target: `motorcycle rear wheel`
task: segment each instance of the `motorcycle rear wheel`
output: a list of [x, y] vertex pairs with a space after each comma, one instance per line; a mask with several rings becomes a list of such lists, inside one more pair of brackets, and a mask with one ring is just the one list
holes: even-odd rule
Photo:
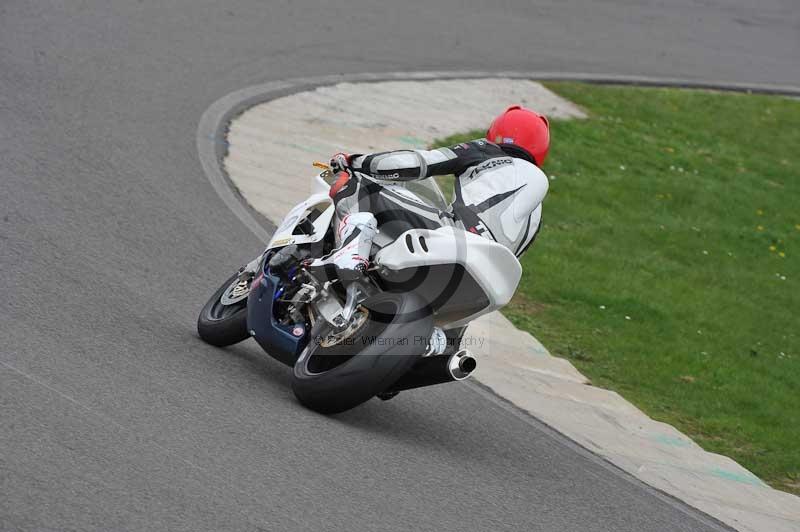
[[[368, 320], [348, 342], [326, 347], [325, 343], [313, 338], [294, 365], [292, 388], [299, 401], [309, 409], [325, 414], [333, 414], [343, 412], [361, 404], [387, 389], [410, 369], [426, 349], [426, 343], [420, 340], [429, 338], [433, 328], [433, 318], [420, 297], [412, 293], [381, 293], [366, 300], [363, 305], [369, 312]], [[325, 332], [317, 332], [317, 337], [325, 336]]]

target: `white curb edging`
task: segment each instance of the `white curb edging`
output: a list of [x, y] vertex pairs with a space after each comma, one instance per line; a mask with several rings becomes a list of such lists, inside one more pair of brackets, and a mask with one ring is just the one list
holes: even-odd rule
[[[556, 115], [579, 116], [581, 111], [533, 82], [477, 78], [474, 72], [469, 82], [434, 81], [375, 83], [367, 86], [349, 83], [302, 92], [294, 91], [315, 85], [330, 85], [338, 77], [275, 83], [230, 94], [210, 107], [201, 121], [197, 136], [201, 162], [220, 196], [259, 237], [266, 240], [269, 234], [220, 175], [219, 162], [225, 154], [229, 177], [251, 205], [275, 223], [288, 208], [306, 195], [310, 163], [342, 148], [372, 150], [425, 146], [434, 138], [486, 125], [490, 116], [509, 102], [529, 98], [529, 105]], [[800, 498], [771, 489], [731, 459], [706, 452], [671, 426], [655, 422], [613, 392], [584, 385], [587, 381], [568, 361], [552, 357], [531, 335], [517, 330], [497, 312], [470, 325], [469, 336], [489, 339], [486, 345], [473, 347], [480, 358], [480, 382], [562, 433], [640, 479], [741, 530], [797, 530], [800, 525]], [[232, 122], [227, 146], [218, 139], [219, 125], [241, 112], [245, 113]], [[478, 92], [487, 104], [464, 112], [463, 104]], [[397, 79], [444, 77], [436, 74], [396, 74]], [[373, 120], [366, 122], [354, 120], [354, 104]], [[464, 113], [455, 121], [445, 119], [453, 115], [448, 102]], [[257, 102], [289, 93], [293, 95], [252, 107]], [[436, 129], [419, 131], [424, 122], [437, 124]], [[376, 81], [371, 75], [362, 75], [362, 81]], [[403, 109], [393, 106], [402, 97]], [[432, 116], [442, 120], [441, 125], [431, 120]]]

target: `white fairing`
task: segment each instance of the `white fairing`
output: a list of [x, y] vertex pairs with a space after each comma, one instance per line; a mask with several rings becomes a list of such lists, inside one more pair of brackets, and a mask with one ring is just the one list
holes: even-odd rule
[[[330, 185], [318, 175], [312, 179], [312, 195], [304, 201], [297, 205], [288, 213], [274, 233], [266, 249], [270, 249], [293, 244], [301, 244], [317, 242], [323, 239], [331, 223], [335, 210], [328, 192]], [[303, 234], [294, 234], [295, 228], [308, 214], [319, 210], [319, 214], [313, 222], [314, 230], [311, 235]]]
[[[516, 290], [522, 274], [522, 268], [516, 257], [506, 246], [455, 227], [442, 227], [434, 230], [414, 229], [407, 231], [391, 244], [380, 250], [374, 259], [377, 266], [393, 270], [400, 270], [440, 264], [461, 264], [484, 291], [489, 303], [487, 307], [472, 315], [449, 325], [460, 326], [481, 315], [500, 308], [508, 303]], [[424, 247], [420, 242], [420, 237], [424, 238]], [[477, 299], [481, 294], [475, 294]]]
[[312, 195], [317, 195], [321, 194], [328, 195], [331, 184], [326, 181], [322, 176], [325, 175], [325, 171], [323, 173], [313, 176], [311, 180], [311, 189]]

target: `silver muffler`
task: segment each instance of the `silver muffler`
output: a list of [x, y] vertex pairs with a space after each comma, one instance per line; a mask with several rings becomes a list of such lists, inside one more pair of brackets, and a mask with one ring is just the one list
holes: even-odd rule
[[477, 362], [473, 355], [467, 350], [461, 350], [451, 355], [435, 355], [423, 357], [402, 377], [385, 392], [390, 393], [410, 389], [440, 384], [448, 382], [465, 380], [477, 368]]
[[472, 372], [477, 368], [477, 361], [468, 350], [461, 350], [451, 356], [448, 362], [448, 370], [453, 380], [459, 381], [468, 378]]

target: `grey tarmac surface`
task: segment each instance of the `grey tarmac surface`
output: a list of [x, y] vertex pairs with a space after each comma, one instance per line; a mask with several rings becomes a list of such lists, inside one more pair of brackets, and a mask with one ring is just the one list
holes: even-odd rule
[[563, 70], [797, 84], [798, 17], [790, 2], [769, 1], [751, 9], [746, 2], [548, 2], [534, 7], [523, 1], [365, 2], [232, 2], [171, 1], [155, 3], [118, 1], [4, 2], [0, 5], [0, 337], [0, 530], [636, 530], [714, 530], [716, 524], [628, 479], [482, 391], [465, 386], [447, 386], [402, 395], [389, 403], [374, 402], [333, 419], [315, 415], [296, 405], [289, 386], [289, 372], [249, 343], [223, 350], [201, 344], [193, 330], [198, 309], [226, 274], [259, 250], [262, 244], [225, 206], [203, 174], [194, 144], [198, 119], [212, 102], [231, 91], [269, 80], [345, 72], [448, 69]]

